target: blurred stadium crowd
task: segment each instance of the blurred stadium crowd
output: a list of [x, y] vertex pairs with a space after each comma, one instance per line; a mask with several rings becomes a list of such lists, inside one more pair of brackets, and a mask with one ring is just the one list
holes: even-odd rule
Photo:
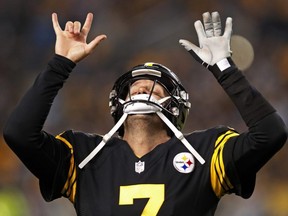
[[[162, 63], [177, 73], [190, 94], [192, 108], [184, 132], [225, 124], [235, 128], [242, 133], [246, 128], [235, 108], [219, 86], [213, 76], [194, 60], [177, 42], [181, 37], [197, 43], [197, 37], [194, 27], [194, 21], [201, 18], [203, 11], [219, 11], [223, 20], [228, 16], [232, 16], [234, 34], [245, 36], [252, 44], [255, 52], [255, 58], [251, 67], [243, 72], [254, 86], [261, 91], [276, 108], [288, 126], [288, 2], [284, 0], [205, 0], [157, 0], [136, 1], [132, 0], [64, 0], [60, 1], [48, 0], [13, 1], [1, 0], [0, 9], [0, 39], [1, 43], [0, 62], [0, 128], [1, 132], [8, 115], [40, 71], [44, 70], [49, 59], [53, 56], [55, 37], [51, 21], [51, 12], [57, 12], [62, 28], [67, 20], [79, 20], [83, 22], [88, 12], [94, 12], [94, 21], [90, 37], [103, 33], [107, 34], [108, 39], [97, 48], [95, 53], [80, 63], [78, 65], [56, 100], [44, 129], [56, 135], [68, 128], [103, 134], [112, 128], [113, 123], [108, 106], [108, 95], [116, 78], [134, 65], [149, 61]], [[0, 137], [0, 216], [68, 216], [75, 215], [72, 205], [66, 199], [59, 199], [51, 203], [44, 202], [39, 191], [37, 179], [28, 171], [8, 148]], [[255, 192], [251, 199], [243, 200], [233, 195], [226, 196], [220, 203], [217, 215], [226, 216], [258, 216], [281, 216], [288, 215], [288, 149], [287, 145], [259, 172]]]

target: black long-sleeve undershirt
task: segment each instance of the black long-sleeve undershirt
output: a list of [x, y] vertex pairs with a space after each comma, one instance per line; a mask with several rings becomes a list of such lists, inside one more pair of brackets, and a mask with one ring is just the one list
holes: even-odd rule
[[[46, 184], [53, 184], [57, 168], [62, 167], [58, 164], [63, 164], [63, 167], [69, 167], [70, 159], [70, 150], [53, 136], [42, 130], [46, 119], [48, 115], [54, 99], [72, 70], [75, 66], [75, 63], [59, 55], [56, 55], [48, 64], [46, 70], [38, 75], [34, 83], [21, 100], [9, 118], [4, 128], [4, 138], [9, 146], [21, 160], [25, 165], [35, 176], [43, 181], [47, 180]], [[67, 174], [64, 171], [63, 176], [63, 182], [67, 178]]]
[[[42, 129], [54, 99], [76, 64], [65, 58], [57, 55], [49, 62], [47, 69], [43, 72], [39, 74], [33, 85], [24, 96], [10, 117], [4, 128], [4, 137], [7, 143], [10, 147], [30, 170], [36, 176], [41, 179], [51, 179], [51, 175], [55, 173], [60, 163], [64, 166], [69, 163], [70, 150], [51, 135], [41, 130]], [[219, 75], [214, 74], [225, 91], [234, 103], [249, 128], [248, 132], [244, 133], [239, 136], [237, 141], [225, 148], [224, 157], [232, 157], [235, 164], [230, 165], [230, 167], [235, 166], [239, 173], [233, 173], [228, 169], [228, 175], [241, 175], [241, 182], [236, 184], [241, 184], [245, 181], [245, 177], [252, 173], [254, 175], [285, 143], [287, 136], [285, 125], [274, 109], [263, 97], [260, 93], [251, 86], [241, 72], [233, 65]], [[239, 194], [245, 197], [245, 194]], [[239, 145], [234, 144], [239, 142]]]
[[[263, 165], [284, 145], [287, 138], [287, 133], [285, 124], [275, 110], [263, 96], [252, 86], [249, 83], [242, 73], [237, 68], [230, 58], [228, 60], [232, 66], [222, 72], [218, 71], [217, 64], [210, 69], [220, 84], [237, 108], [248, 128], [247, 132], [243, 133], [238, 137], [232, 138], [224, 149], [224, 160], [228, 162], [234, 161], [234, 164], [225, 164], [228, 175], [234, 180], [239, 179], [239, 182], [233, 182], [233, 185], [236, 187], [235, 192], [245, 198], [249, 197], [253, 191], [255, 182], [256, 174]], [[238, 173], [234, 173], [236, 169]]]

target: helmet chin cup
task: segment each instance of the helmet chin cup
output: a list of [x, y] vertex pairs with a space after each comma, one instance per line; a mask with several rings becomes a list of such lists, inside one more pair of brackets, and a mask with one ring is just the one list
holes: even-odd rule
[[161, 111], [161, 109], [153, 104], [149, 104], [149, 102], [131, 102], [133, 103], [126, 104], [124, 107], [123, 112], [129, 114], [148, 114], [155, 113], [159, 111]]
[[159, 103], [152, 95], [144, 94], [139, 94], [132, 96], [130, 101], [124, 103], [123, 112], [129, 114], [148, 114], [155, 113], [162, 110]]

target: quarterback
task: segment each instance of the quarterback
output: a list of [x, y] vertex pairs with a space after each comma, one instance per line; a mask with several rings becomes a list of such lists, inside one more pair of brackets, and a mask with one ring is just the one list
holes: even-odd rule
[[139, 216], [192, 216], [213, 215], [222, 196], [233, 193], [244, 198], [249, 198], [253, 192], [257, 173], [284, 144], [287, 138], [286, 127], [274, 108], [247, 80], [231, 59], [230, 40], [232, 32], [232, 18], [228, 17], [223, 31], [218, 12], [205, 12], [202, 21], [196, 21], [195, 26], [200, 46], [183, 39], [178, 41], [192, 56], [212, 73], [237, 108], [247, 126], [247, 131], [242, 133], [230, 127], [219, 125], [200, 131], [193, 131], [187, 135], [181, 132], [190, 109], [189, 94], [174, 72], [160, 63], [148, 62], [137, 65], [119, 77], [111, 89], [109, 100], [111, 114], [115, 121], [113, 128], [105, 135], [86, 133], [81, 131], [67, 130], [55, 136], [42, 129], [55, 98], [69, 77], [77, 63], [92, 53], [102, 40], [106, 39], [106, 35], [99, 35], [90, 42], [86, 41], [94, 15], [89, 13], [83, 26], [77, 21], [67, 22], [64, 29], [60, 27], [56, 13], [52, 14], [53, 27], [56, 34], [55, 55], [49, 62], [45, 70], [40, 73], [12, 113], [5, 126], [4, 137], [9, 146], [27, 167], [39, 180], [41, 193], [46, 202], [62, 197], [69, 199], [73, 204], [78, 216]]

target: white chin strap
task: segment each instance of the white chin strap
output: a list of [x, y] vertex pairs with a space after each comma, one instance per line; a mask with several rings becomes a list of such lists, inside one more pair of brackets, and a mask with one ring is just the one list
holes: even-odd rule
[[[162, 120], [171, 130], [175, 135], [185, 146], [200, 163], [204, 165], [205, 161], [186, 139], [183, 134], [176, 128], [166, 116], [162, 113], [161, 104], [165, 101], [171, 97], [167, 97], [157, 100], [152, 96], [147, 94], [140, 94], [138, 95], [132, 96], [130, 102], [121, 101], [124, 105], [122, 117], [119, 120], [109, 132], [103, 136], [102, 140], [92, 152], [78, 165], [81, 170], [89, 161], [93, 159], [98, 152], [102, 149], [107, 142], [116, 132], [121, 126], [124, 122], [129, 114], [145, 114], [156, 113]], [[160, 105], [158, 106], [154, 104]], [[153, 103], [149, 102], [152, 101]]]
[[206, 162], [205, 161], [201, 156], [192, 146], [187, 140], [184, 136], [171, 122], [163, 113], [159, 111], [160, 112], [156, 112], [156, 113], [163, 121], [173, 132], [175, 135], [184, 145], [192, 154], [202, 165]]

